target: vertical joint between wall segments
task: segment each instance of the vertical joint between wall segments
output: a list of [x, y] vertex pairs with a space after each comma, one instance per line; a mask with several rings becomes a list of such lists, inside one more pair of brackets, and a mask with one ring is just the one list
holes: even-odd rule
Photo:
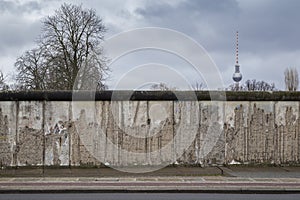
[[19, 138], [18, 134], [19, 128], [18, 129], [19, 125], [19, 101], [16, 101], [16, 122], [15, 126], [16, 124], [15, 135], [15, 141], [16, 145], [14, 149], [13, 156], [13, 163], [17, 169], [18, 166], [18, 158], [19, 144], [19, 140], [18, 136]]
[[43, 165], [42, 163], [43, 167], [43, 176], [45, 173], [45, 160], [46, 154], [45, 156], [46, 152], [46, 143], [45, 128], [45, 120], [46, 122], [45, 118], [46, 106], [46, 102], [45, 100], [41, 103], [43, 103], [42, 110], [42, 126], [43, 142], [42, 161]]

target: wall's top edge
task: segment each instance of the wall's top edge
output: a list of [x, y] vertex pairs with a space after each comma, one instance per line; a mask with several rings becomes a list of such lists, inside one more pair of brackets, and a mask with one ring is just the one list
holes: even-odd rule
[[84, 91], [77, 92], [71, 91], [24, 91], [12, 92], [0, 92], [0, 101], [95, 101], [124, 101], [128, 100], [137, 101], [191, 101], [196, 100], [203, 101], [207, 100], [220, 101], [300, 101], [300, 92], [284, 92], [280, 91], [272, 92], [253, 92], [213, 91], [102, 91], [98, 92]]

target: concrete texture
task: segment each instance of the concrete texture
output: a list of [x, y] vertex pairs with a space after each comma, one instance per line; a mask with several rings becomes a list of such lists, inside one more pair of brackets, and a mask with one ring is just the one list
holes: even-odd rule
[[0, 163], [1, 167], [12, 166], [95, 166], [103, 165], [118, 166], [138, 166], [179, 164], [186, 165], [200, 164], [204, 166], [218, 164], [299, 164], [300, 154], [300, 105], [299, 101], [205, 101], [160, 101], [142, 100], [140, 101], [75, 101], [0, 101]]

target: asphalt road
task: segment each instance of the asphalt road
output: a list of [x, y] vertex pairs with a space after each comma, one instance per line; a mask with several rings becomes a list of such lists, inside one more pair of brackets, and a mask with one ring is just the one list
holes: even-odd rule
[[143, 193], [102, 193], [82, 194], [77, 194], [0, 194], [0, 200], [46, 200], [53, 200], [51, 199], [60, 200], [97, 200], [95, 199], [102, 200], [255, 200], [300, 200], [300, 194], [188, 194], [180, 193], [176, 194], [174, 193], [170, 194], [164, 193], [153, 193], [149, 194]]

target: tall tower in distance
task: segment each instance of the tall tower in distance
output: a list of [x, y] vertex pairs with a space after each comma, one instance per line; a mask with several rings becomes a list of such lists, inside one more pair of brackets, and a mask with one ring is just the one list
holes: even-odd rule
[[233, 79], [236, 84], [235, 90], [239, 90], [239, 83], [242, 79], [242, 74], [240, 72], [240, 67], [238, 57], [239, 59], [239, 34], [237, 30], [236, 35], [236, 58], [235, 69], [235, 73], [233, 75]]

